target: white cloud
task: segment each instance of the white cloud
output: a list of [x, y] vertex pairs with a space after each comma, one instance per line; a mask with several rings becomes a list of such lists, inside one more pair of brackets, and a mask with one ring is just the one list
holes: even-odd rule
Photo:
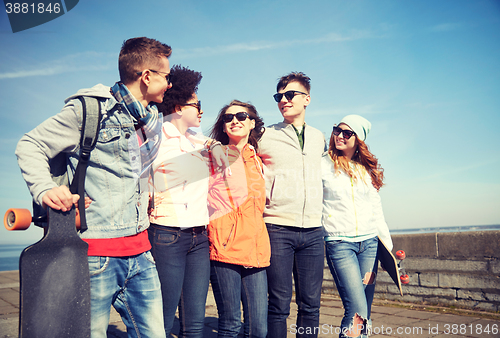
[[458, 23], [444, 23], [431, 27], [430, 29], [431, 31], [440, 32], [444, 32], [453, 31], [458, 29], [462, 27], [462, 25]]
[[276, 42], [264, 41], [244, 43], [240, 43], [224, 46], [208, 47], [188, 49], [176, 49], [175, 54], [180, 58], [197, 57], [201, 55], [206, 56], [220, 55], [232, 53], [246, 52], [284, 48], [299, 45], [313, 44], [330, 43], [349, 41], [364, 39], [381, 38], [384, 36], [378, 36], [368, 31], [354, 30], [351, 34], [346, 36], [336, 33], [330, 33], [317, 38], [285, 41]]
[[[31, 77], [36, 76], [45, 76], [78, 71], [89, 71], [111, 69], [116, 66], [116, 55], [112, 53], [85, 52], [83, 53], [71, 54], [59, 59], [29, 67], [17, 68], [14, 66], [9, 66], [14, 69], [13, 71], [3, 72], [0, 71], [0, 79]], [[8, 67], [4, 63], [3, 68]]]
[[388, 111], [387, 107], [383, 107], [375, 103], [363, 105], [353, 106], [339, 106], [330, 108], [316, 109], [312, 110], [307, 113], [309, 118], [313, 117], [334, 116], [342, 116], [353, 114], [364, 116], [367, 116], [376, 114], [387, 113]]
[[[20, 78], [38, 76], [47, 76], [65, 73], [81, 71], [90, 71], [112, 69], [116, 66], [116, 54], [112, 53], [101, 53], [89, 51], [87, 52], [68, 55], [59, 59], [29, 67], [24, 66], [20, 67], [13, 65], [2, 65], [3, 70], [8, 67], [9, 71], [2, 71], [0, 68], [0, 80], [5, 79]], [[358, 30], [354, 30], [348, 35], [344, 35], [337, 33], [330, 33], [320, 37], [308, 39], [281, 41], [277, 42], [269, 41], [258, 41], [211, 47], [206, 47], [187, 49], [176, 49], [175, 54], [181, 59], [193, 57], [221, 55], [228, 54], [285, 48], [298, 45], [304, 45], [341, 42], [365, 39], [382, 38], [382, 35], [376, 35], [369, 31]], [[31, 62], [23, 62], [22, 64], [34, 64]]]

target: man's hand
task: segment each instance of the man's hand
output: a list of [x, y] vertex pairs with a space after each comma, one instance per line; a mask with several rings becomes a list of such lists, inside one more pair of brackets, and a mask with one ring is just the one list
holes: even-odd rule
[[[55, 187], [45, 193], [43, 197], [42, 196], [43, 207], [46, 208], [46, 206], [53, 208], [51, 209], [60, 210], [65, 212], [71, 209], [72, 206], [78, 202], [79, 196], [78, 194], [71, 194], [71, 193], [68, 187], [63, 185], [64, 186]], [[87, 204], [90, 205], [90, 203]]]

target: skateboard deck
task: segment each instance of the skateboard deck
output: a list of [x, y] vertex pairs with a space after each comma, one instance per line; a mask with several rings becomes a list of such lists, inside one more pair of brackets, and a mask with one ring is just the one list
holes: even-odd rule
[[403, 292], [400, 278], [399, 273], [399, 268], [395, 257], [394, 256], [384, 243], [379, 236], [378, 247], [378, 258], [381, 264], [390, 276], [398, 288], [400, 292], [401, 296], [403, 296]]
[[20, 311], [19, 338], [38, 337], [69, 337], [82, 338], [90, 337], [90, 281], [87, 254], [88, 246], [77, 234], [75, 224], [75, 207], [66, 213], [48, 208], [48, 228], [44, 237], [38, 242], [28, 247], [21, 253], [19, 270], [20, 276]]

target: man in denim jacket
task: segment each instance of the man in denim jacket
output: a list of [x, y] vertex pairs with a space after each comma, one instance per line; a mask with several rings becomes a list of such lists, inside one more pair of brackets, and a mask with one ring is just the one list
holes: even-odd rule
[[68, 171], [71, 177], [78, 162], [82, 121], [82, 104], [76, 97], [82, 95], [97, 97], [101, 106], [102, 116], [97, 144], [91, 155], [85, 181], [87, 230], [80, 232], [81, 238], [89, 244], [88, 256], [91, 284], [91, 338], [106, 337], [111, 305], [118, 311], [127, 327], [129, 337], [165, 337], [163, 322], [160, 284], [154, 262], [150, 253], [150, 245], [146, 229], [149, 225], [147, 211], [149, 196], [146, 183], [149, 163], [154, 159], [159, 145], [162, 117], [150, 102], [162, 102], [164, 93], [172, 86], [169, 82], [171, 47], [155, 40], [142, 37], [124, 41], [119, 58], [120, 81], [110, 88], [100, 84], [80, 91], [66, 100], [66, 104], [60, 113], [50, 118], [22, 137], [17, 146], [16, 153], [23, 176], [36, 203], [67, 212], [80, 196], [71, 194], [67, 186], [58, 186], [52, 181], [49, 169], [49, 161], [61, 152], [67, 155]]

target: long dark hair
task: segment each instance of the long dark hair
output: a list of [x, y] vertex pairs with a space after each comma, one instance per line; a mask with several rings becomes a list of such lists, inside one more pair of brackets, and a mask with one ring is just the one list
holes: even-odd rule
[[264, 132], [264, 123], [262, 119], [259, 115], [256, 109], [252, 104], [243, 102], [238, 100], [233, 100], [227, 105], [222, 108], [219, 113], [216, 121], [210, 132], [210, 137], [218, 141], [225, 145], [229, 144], [229, 139], [228, 135], [224, 131], [224, 124], [223, 117], [228, 109], [233, 106], [240, 106], [246, 108], [251, 119], [255, 121], [255, 128], [251, 130], [250, 135], [249, 133], [248, 143], [254, 147], [257, 152], [258, 148], [258, 142]]

